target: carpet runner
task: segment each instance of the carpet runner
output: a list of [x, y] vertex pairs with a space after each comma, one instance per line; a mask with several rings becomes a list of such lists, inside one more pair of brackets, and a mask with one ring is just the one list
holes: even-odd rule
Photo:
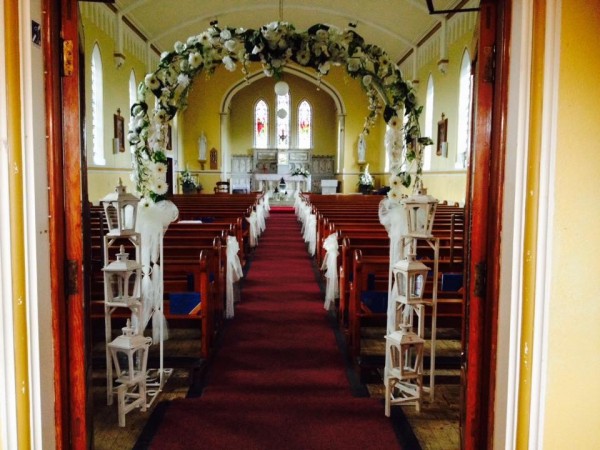
[[292, 212], [272, 214], [252, 259], [249, 272], [243, 281], [241, 302], [236, 305], [235, 318], [229, 322], [223, 333], [221, 345], [209, 369], [206, 384], [201, 397], [176, 400], [169, 405], [150, 446], [154, 449], [303, 449], [393, 449], [399, 446], [392, 424], [385, 416], [382, 401], [352, 396], [343, 361], [323, 307], [323, 296], [313, 275], [312, 264], [300, 235], [300, 228]]

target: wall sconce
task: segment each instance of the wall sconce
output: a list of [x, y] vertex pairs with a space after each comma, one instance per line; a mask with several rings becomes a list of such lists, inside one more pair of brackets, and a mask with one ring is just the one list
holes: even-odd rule
[[126, 59], [125, 55], [121, 53], [116, 52], [114, 53], [113, 54], [114, 62], [117, 69], [121, 68], [124, 64]]
[[440, 72], [445, 75], [447, 72], [449, 61], [448, 59], [440, 59], [437, 64]]

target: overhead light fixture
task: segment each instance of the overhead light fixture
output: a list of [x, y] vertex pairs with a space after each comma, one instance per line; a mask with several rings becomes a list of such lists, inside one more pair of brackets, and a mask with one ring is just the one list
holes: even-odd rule
[[274, 89], [275, 93], [279, 96], [287, 95], [289, 91], [289, 85], [284, 81], [279, 81], [275, 84]]
[[126, 58], [124, 54], [118, 52], [114, 52], [116, 53], [113, 53], [114, 62], [117, 69], [121, 68], [124, 65]]
[[429, 14], [449, 14], [456, 13], [471, 12], [475, 12], [481, 10], [478, 7], [474, 8], [473, 7], [469, 8], [465, 8], [461, 9], [469, 0], [464, 0], [459, 3], [455, 8], [451, 9], [446, 9], [436, 10], [433, 4], [433, 0], [426, 0], [427, 5]]

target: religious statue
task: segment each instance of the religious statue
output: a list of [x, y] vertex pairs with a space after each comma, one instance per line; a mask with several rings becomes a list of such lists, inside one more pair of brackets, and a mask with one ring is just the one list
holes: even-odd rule
[[365, 138], [363, 133], [362, 132], [359, 136], [358, 145], [358, 163], [360, 164], [365, 162], [366, 150], [366, 143]]
[[207, 159], [207, 140], [205, 135], [203, 131], [202, 133], [198, 140], [198, 160], [204, 163]]

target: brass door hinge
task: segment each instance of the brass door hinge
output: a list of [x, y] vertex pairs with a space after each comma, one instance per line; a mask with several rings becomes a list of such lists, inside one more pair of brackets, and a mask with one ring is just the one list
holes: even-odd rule
[[66, 260], [66, 265], [65, 269], [66, 273], [66, 295], [75, 295], [79, 293], [78, 276], [78, 262], [74, 260]]
[[65, 76], [70, 76], [73, 74], [74, 68], [73, 40], [63, 40], [63, 74]]
[[487, 46], [483, 48], [483, 63], [485, 64], [483, 74], [483, 81], [487, 83], [494, 83], [495, 78], [496, 62], [496, 51], [495, 44], [491, 46]]
[[475, 270], [475, 285], [474, 292], [476, 296], [481, 298], [485, 297], [486, 292], [487, 288], [487, 266], [485, 262], [481, 262], [476, 265]]

